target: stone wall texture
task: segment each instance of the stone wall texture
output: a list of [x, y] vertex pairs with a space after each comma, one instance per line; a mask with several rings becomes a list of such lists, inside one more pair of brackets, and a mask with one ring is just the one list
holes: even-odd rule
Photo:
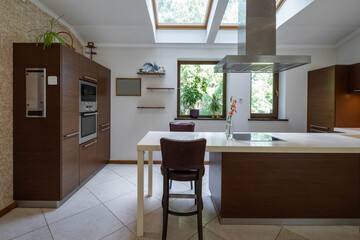
[[[28, 32], [33, 29], [40, 28], [45, 26], [49, 26], [49, 22], [52, 17], [28, 1], [24, 3], [20, 0], [0, 0], [0, 210], [1, 210], [13, 203], [13, 136], [12, 132], [13, 122], [12, 110], [13, 62], [13, 48], [12, 44], [15, 42], [35, 42], [37, 32]], [[74, 36], [74, 46], [79, 53], [83, 54], [83, 47], [78, 40]], [[69, 29], [57, 23], [55, 30], [56, 32], [65, 31], [71, 33]], [[64, 35], [65, 42], [70, 43], [70, 40]]]

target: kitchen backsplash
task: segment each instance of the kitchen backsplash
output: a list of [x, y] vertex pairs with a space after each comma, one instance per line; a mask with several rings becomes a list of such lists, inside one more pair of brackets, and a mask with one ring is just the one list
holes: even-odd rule
[[[49, 25], [49, 21], [52, 17], [28, 1], [24, 3], [20, 0], [1, 0], [0, 3], [0, 210], [1, 210], [13, 203], [13, 170], [12, 129], [13, 123], [12, 108], [13, 63], [12, 46], [13, 42], [35, 42], [36, 32], [29, 32], [29, 30]], [[74, 36], [74, 46], [79, 53], [83, 53], [83, 47], [78, 40]], [[70, 30], [59, 24], [54, 30], [58, 32], [63, 31], [70, 32]], [[71, 42], [65, 37], [66, 42]]]

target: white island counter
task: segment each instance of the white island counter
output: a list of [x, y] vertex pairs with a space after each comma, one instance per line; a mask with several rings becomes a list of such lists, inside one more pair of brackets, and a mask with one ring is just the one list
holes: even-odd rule
[[[227, 141], [224, 132], [171, 132], [149, 131], [137, 145], [138, 159], [138, 203], [137, 236], [143, 236], [144, 186], [144, 152], [149, 150], [149, 174], [148, 195], [152, 196], [152, 151], [160, 151], [160, 139], [163, 137], [181, 140], [187, 140], [203, 138], [207, 140], [206, 152], [210, 152], [210, 166], [209, 185], [215, 206], [222, 222], [254, 224], [255, 223], [267, 223], [274, 224], [299, 223], [298, 219], [302, 219], [301, 223], [309, 224], [313, 223], [320, 224], [326, 219], [325, 223], [336, 224], [349, 224], [349, 219], [357, 220], [360, 216], [359, 197], [360, 139], [329, 133], [264, 133], [284, 141], [241, 141], [235, 140]], [[310, 222], [305, 219], [321, 220]]]

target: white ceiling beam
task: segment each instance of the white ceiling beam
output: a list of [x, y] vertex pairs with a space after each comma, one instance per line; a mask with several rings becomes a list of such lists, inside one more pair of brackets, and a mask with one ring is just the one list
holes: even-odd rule
[[210, 44], [214, 43], [224, 14], [229, 0], [214, 0], [212, 6], [207, 27], [207, 38], [206, 43]]
[[147, 4], [147, 8], [149, 15], [150, 20], [152, 27], [152, 31], [153, 35], [152, 37], [153, 39], [153, 43], [157, 42], [156, 41], [156, 27], [154, 11], [153, 7], [152, 0], [145, 0], [146, 6]]

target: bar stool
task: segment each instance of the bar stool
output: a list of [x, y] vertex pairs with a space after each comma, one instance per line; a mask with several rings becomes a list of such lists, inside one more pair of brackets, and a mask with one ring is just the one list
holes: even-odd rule
[[[163, 226], [162, 239], [166, 240], [168, 219], [168, 214], [179, 216], [186, 216], [197, 215], [198, 231], [198, 236], [199, 240], [203, 240], [202, 225], [202, 211], [203, 207], [202, 194], [202, 179], [205, 170], [204, 165], [204, 159], [206, 144], [206, 139], [201, 139], [186, 141], [176, 140], [165, 138], [161, 138], [160, 142], [162, 155], [163, 192], [162, 204], [163, 208]], [[182, 213], [176, 212], [169, 210], [169, 198], [194, 198], [197, 202], [197, 210], [192, 212]], [[195, 181], [195, 194], [169, 194], [169, 180], [184, 181]]]
[[[179, 132], [194, 132], [195, 128], [195, 123], [193, 122], [182, 123], [180, 122], [170, 122], [169, 125], [170, 131]], [[190, 183], [191, 189], [193, 189], [193, 184], [191, 180]], [[172, 186], [172, 181], [170, 181], [170, 190]]]

